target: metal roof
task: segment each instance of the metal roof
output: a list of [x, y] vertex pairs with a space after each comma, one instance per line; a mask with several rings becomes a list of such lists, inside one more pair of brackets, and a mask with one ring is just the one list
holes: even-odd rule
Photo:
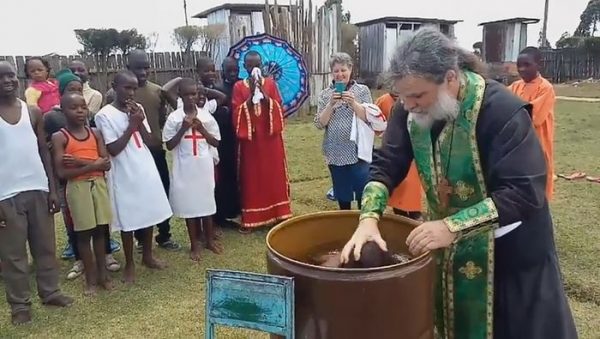
[[480, 23], [479, 26], [481, 26], [493, 24], [505, 24], [518, 23], [531, 24], [535, 24], [537, 23], [541, 20], [536, 18], [532, 18], [516, 17], [518, 18], [513, 18], [488, 22]]
[[[246, 13], [261, 11], [265, 9], [265, 4], [250, 3], [244, 4], [236, 3], [234, 4], [230, 3], [226, 3], [206, 10], [192, 16], [194, 18], [204, 19], [208, 17], [208, 15], [221, 10], [229, 10], [239, 12], [248, 12]], [[278, 5], [278, 7], [289, 7], [289, 5]]]
[[433, 23], [446, 24], [453, 25], [457, 23], [462, 22], [462, 20], [451, 20], [432, 18], [405, 17], [389, 16], [385, 16], [387, 17], [383, 17], [361, 22], [354, 24], [357, 26], [366, 26], [379, 23], [395, 22], [418, 23]]

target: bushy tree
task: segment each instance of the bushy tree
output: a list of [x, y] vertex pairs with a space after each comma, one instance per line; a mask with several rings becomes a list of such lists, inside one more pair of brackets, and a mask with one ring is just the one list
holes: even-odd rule
[[174, 43], [178, 46], [183, 53], [188, 53], [192, 51], [195, 45], [199, 43], [203, 33], [201, 27], [193, 25], [183, 26], [175, 28], [172, 35], [172, 39]]
[[587, 37], [594, 36], [598, 29], [598, 24], [600, 21], [600, 0], [591, 0], [583, 12], [580, 17], [580, 23], [575, 32], [574, 31], [574, 36]]
[[115, 49], [125, 55], [129, 53], [132, 50], [136, 49], [140, 49], [145, 50], [147, 47], [147, 42], [146, 38], [142, 35], [138, 33], [136, 29], [130, 29], [128, 30], [123, 30], [119, 32], [117, 37]]

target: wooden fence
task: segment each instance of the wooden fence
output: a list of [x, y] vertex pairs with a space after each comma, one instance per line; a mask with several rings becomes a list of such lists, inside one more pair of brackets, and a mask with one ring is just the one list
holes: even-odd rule
[[[311, 96], [310, 105], [315, 106], [320, 92], [330, 84], [330, 71], [328, 62], [331, 55], [341, 49], [341, 4], [342, 0], [327, 0], [321, 7], [313, 6], [313, 0], [296, 0], [288, 6], [278, 8], [277, 0], [265, 0], [265, 7], [263, 11], [264, 31], [287, 41], [303, 56], [310, 75], [309, 83]], [[68, 56], [53, 55], [44, 57], [49, 61], [54, 72], [67, 67], [72, 60], [80, 59], [87, 65], [90, 75], [90, 85], [103, 93], [107, 91], [114, 75], [126, 67], [126, 58], [122, 55], [118, 54], [109, 57], [105, 73], [97, 66], [102, 64], [100, 59], [92, 57]], [[178, 52], [168, 52], [164, 53], [149, 53], [152, 73], [148, 79], [161, 85], [178, 76], [185, 76], [194, 77], [194, 66], [200, 53], [185, 54]], [[8, 60], [17, 67], [20, 82], [21, 95], [27, 85], [27, 81], [24, 70], [26, 56], [0, 56], [0, 60]], [[215, 60], [219, 66], [221, 60]], [[228, 41], [228, 45], [236, 42]]]
[[543, 60], [543, 67], [542, 74], [554, 83], [562, 83], [577, 80], [583, 80], [591, 78], [600, 79], [600, 53], [593, 53], [580, 49], [557, 49], [553, 50], [542, 50]]
[[310, 101], [310, 106], [316, 106], [319, 93], [330, 84], [330, 76], [329, 59], [332, 54], [338, 52], [341, 48], [341, 34], [342, 0], [328, 0], [320, 7], [313, 6], [313, 0], [294, 0], [294, 3], [290, 0], [290, 5], [279, 10], [277, 0], [273, 0], [273, 6], [270, 0], [265, 0], [265, 7], [263, 13], [265, 32], [289, 42], [303, 57], [310, 74], [310, 79], [309, 83], [311, 96]]
[[[197, 52], [186, 54], [179, 52], [165, 52], [161, 53], [149, 53], [151, 73], [148, 79], [161, 85], [174, 78], [180, 76], [195, 77], [194, 66], [201, 53]], [[90, 75], [90, 85], [103, 93], [107, 91], [115, 74], [121, 70], [126, 69], [126, 57], [120, 54], [109, 56], [106, 72], [102, 72], [97, 65], [99, 65], [99, 60], [94, 57], [83, 57], [75, 55], [66, 56], [56, 55], [43, 57], [49, 61], [53, 73], [69, 66], [70, 62], [77, 59], [82, 61], [87, 65]], [[0, 56], [0, 60], [6, 60], [12, 63], [17, 69], [18, 75], [20, 82], [20, 90], [22, 95], [27, 86], [27, 79], [25, 73], [25, 60], [30, 56]]]

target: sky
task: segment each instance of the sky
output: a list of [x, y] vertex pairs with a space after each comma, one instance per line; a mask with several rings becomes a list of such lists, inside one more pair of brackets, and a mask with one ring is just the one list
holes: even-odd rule
[[[156, 51], [174, 51], [178, 49], [172, 42], [171, 34], [174, 28], [185, 24], [185, 17], [183, 9], [183, 0], [104, 0], [100, 1], [80, 0], [11, 0], [10, 15], [5, 15], [2, 20], [4, 28], [0, 34], [0, 55], [43, 55], [51, 53], [74, 54], [81, 48], [72, 30], [86, 28], [109, 28], [124, 29], [135, 28], [142, 34], [158, 33]], [[464, 20], [456, 26], [456, 34], [459, 44], [470, 50], [474, 42], [481, 41], [482, 31], [478, 24], [482, 22], [517, 17], [543, 18], [544, 0], [419, 0], [415, 1], [383, 0], [343, 0], [343, 8], [350, 11], [354, 23], [385, 16], [421, 17]], [[579, 23], [579, 17], [589, 0], [550, 0], [548, 31], [548, 39], [553, 45], [565, 30], [572, 33]], [[190, 24], [204, 24], [199, 20], [190, 16], [225, 2], [234, 3], [265, 3], [257, 0], [187, 0], [188, 13]], [[529, 26], [528, 44], [536, 46], [542, 23]], [[324, 0], [313, 0], [314, 4], [322, 4]], [[280, 4], [290, 3], [286, 0], [279, 0]]]

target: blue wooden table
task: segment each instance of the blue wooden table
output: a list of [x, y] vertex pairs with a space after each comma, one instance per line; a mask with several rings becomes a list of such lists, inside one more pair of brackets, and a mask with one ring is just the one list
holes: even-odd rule
[[294, 339], [294, 278], [244, 272], [208, 269], [206, 273], [207, 285], [206, 291], [205, 328], [206, 332], [205, 339], [215, 339], [215, 325], [221, 325], [251, 329], [284, 336], [289, 339]]

